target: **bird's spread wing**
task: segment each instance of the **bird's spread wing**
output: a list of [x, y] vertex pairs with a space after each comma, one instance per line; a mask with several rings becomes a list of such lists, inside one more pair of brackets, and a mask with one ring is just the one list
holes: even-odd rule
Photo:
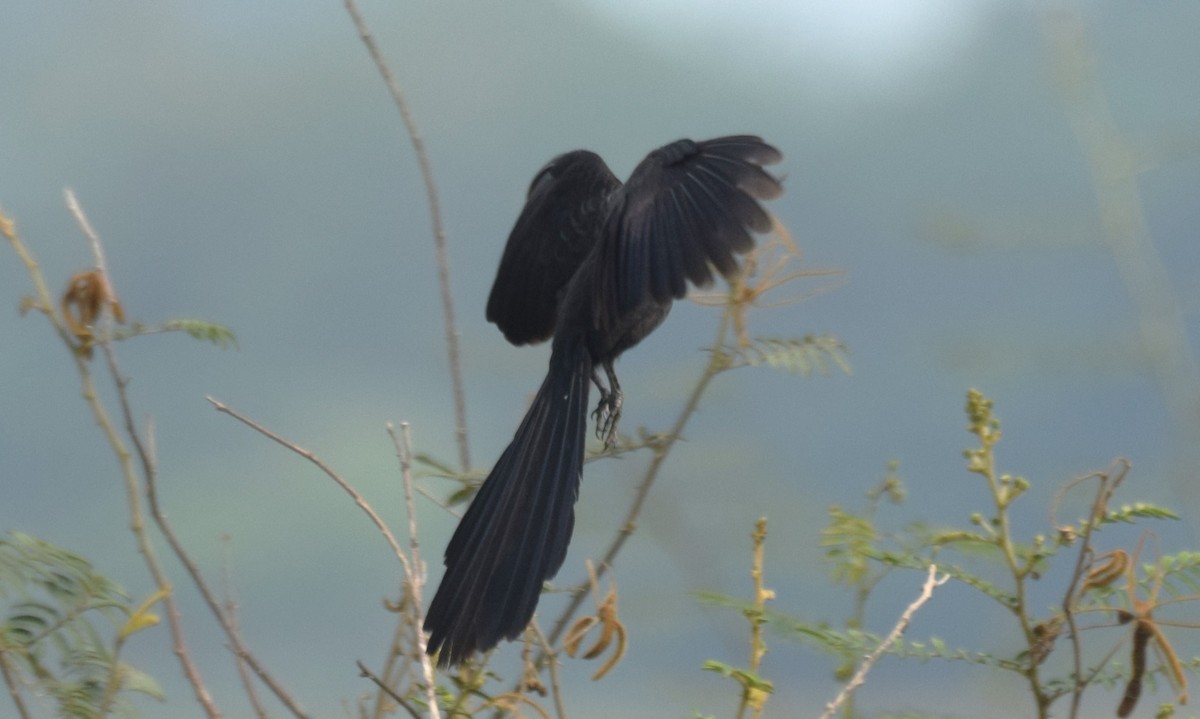
[[765, 232], [771, 229], [771, 218], [756, 201], [773, 199], [783, 192], [779, 181], [760, 167], [782, 160], [781, 152], [754, 136], [728, 136], [700, 142], [682, 139], [654, 151], [639, 164], [622, 189], [618, 208], [612, 212], [605, 227], [603, 272], [597, 275], [597, 317], [619, 317], [642, 304], [650, 295], [661, 304], [685, 295], [688, 281], [702, 287], [712, 282], [711, 266], [727, 278], [737, 270], [736, 256], [754, 247], [750, 231]]
[[496, 324], [511, 343], [518, 345], [543, 341], [553, 335], [560, 293], [600, 236], [610, 195], [622, 185], [597, 154], [585, 151], [575, 151], [560, 156], [544, 167], [531, 183], [526, 203], [508, 239], [488, 301], [486, 318]]

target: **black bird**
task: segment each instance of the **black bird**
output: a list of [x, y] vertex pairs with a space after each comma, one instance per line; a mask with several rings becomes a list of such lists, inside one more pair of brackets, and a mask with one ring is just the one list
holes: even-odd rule
[[[464, 515], [444, 554], [445, 572], [423, 625], [430, 634], [427, 650], [444, 666], [461, 664], [474, 652], [492, 649], [501, 638], [516, 639], [532, 618], [544, 581], [554, 576], [564, 561], [572, 531], [583, 460], [590, 381], [598, 387], [597, 434], [611, 444], [623, 401], [613, 366], [615, 359], [654, 330], [666, 317], [674, 300], [685, 296], [688, 281], [703, 287], [712, 282], [712, 267], [728, 279], [739, 269], [736, 255], [749, 251], [754, 243], [751, 232], [768, 232], [773, 221], [757, 201], [781, 195], [781, 183], [760, 167], [782, 160], [781, 153], [755, 136], [728, 136], [700, 142], [682, 139], [649, 153], [623, 186], [596, 153], [579, 150], [556, 157], [533, 178], [524, 207], [508, 239], [487, 305], [487, 315], [516, 346], [554, 337], [548, 373], [519, 428]], [[604, 368], [609, 386], [600, 383], [596, 367]]]

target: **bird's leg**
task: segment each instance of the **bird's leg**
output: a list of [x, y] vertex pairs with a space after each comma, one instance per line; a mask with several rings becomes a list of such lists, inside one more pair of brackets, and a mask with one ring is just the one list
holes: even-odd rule
[[607, 388], [601, 383], [597, 374], [593, 368], [592, 380], [599, 390], [600, 398], [592, 415], [596, 422], [596, 436], [604, 441], [606, 447], [614, 447], [623, 399], [623, 395], [611, 360], [606, 360], [602, 362], [608, 382]]

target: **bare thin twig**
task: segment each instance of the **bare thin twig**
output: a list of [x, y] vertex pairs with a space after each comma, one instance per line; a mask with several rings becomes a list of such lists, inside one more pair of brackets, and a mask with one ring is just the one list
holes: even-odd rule
[[84, 212], [72, 190], [68, 188], [64, 190], [65, 203], [88, 241], [106, 290], [106, 296], [116, 296], [113, 291], [102, 244], [97, 233]]
[[205, 397], [217, 411], [228, 415], [311, 462], [343, 489], [370, 518], [383, 535], [388, 544], [403, 566], [406, 575], [412, 572], [408, 559], [404, 554], [391, 531], [371, 506], [352, 486], [312, 452], [278, 435], [256, 422], [230, 408], [212, 396]]
[[422, 719], [421, 715], [410, 705], [406, 699], [395, 692], [382, 680], [376, 675], [368, 669], [362, 661], [358, 661], [357, 665], [360, 670], [362, 676], [368, 678], [380, 688], [380, 690], [390, 696], [400, 706], [406, 710], [413, 719]]
[[567, 716], [561, 690], [561, 685], [558, 673], [558, 666], [557, 653], [547, 639], [545, 635], [535, 622], [530, 624], [530, 629], [534, 634], [547, 658], [546, 663], [550, 677], [551, 691], [556, 713], [558, 719], [566, 719]]
[[931, 597], [935, 588], [942, 585], [949, 579], [948, 575], [938, 577], [936, 565], [930, 564], [927, 579], [918, 598], [907, 608], [889, 634], [873, 652], [865, 658], [854, 675], [833, 701], [827, 705], [820, 719], [830, 719], [839, 708], [865, 680], [867, 675], [873, 666], [888, 649], [907, 629], [913, 616]]
[[[232, 581], [230, 568], [231, 562], [230, 556], [231, 538], [230, 534], [223, 534], [221, 538], [222, 546], [222, 580], [224, 599], [223, 608], [225, 617], [235, 631], [240, 631], [237, 614], [238, 606], [233, 594]], [[235, 662], [239, 677], [255, 715], [259, 719], [267, 719], [268, 715], [262, 703], [251, 677], [250, 670], [246, 662], [239, 657], [235, 657]]]
[[[118, 390], [118, 395], [128, 432], [139, 454], [146, 479], [145, 489], [152, 515], [160, 531], [189, 575], [204, 601], [225, 632], [237, 660], [245, 662], [289, 711], [299, 719], [307, 716], [291, 693], [273, 676], [244, 643], [237, 627], [222, 610], [220, 601], [209, 586], [207, 581], [178, 538], [167, 520], [159, 502], [156, 483], [157, 471], [155, 462], [137, 433], [125, 388], [128, 382], [121, 372], [110, 343], [103, 340], [100, 345], [105, 355]], [[178, 610], [169, 609], [169, 615], [177, 620]]]
[[[410, 616], [404, 614], [407, 603], [403, 601], [403, 586], [401, 590], [402, 595], [401, 600], [395, 605], [385, 601], [385, 607], [394, 611], [398, 616], [392, 639], [386, 652], [383, 669], [380, 673], [382, 680], [389, 686], [398, 686], [400, 679], [405, 673], [409, 666], [407, 662], [411, 657], [405, 650], [404, 641], [410, 632], [419, 631], [419, 628], [411, 626], [412, 622]], [[386, 699], [387, 695], [380, 691], [375, 697], [374, 706], [370, 716], [376, 719], [382, 719], [392, 710]], [[364, 706], [360, 711], [361, 719], [367, 719], [366, 710]]]
[[419, 608], [421, 597], [421, 589], [426, 577], [425, 567], [420, 557], [420, 552], [414, 498], [414, 487], [412, 469], [411, 425], [407, 422], [401, 422], [402, 441], [398, 440], [393, 426], [390, 422], [386, 424], [387, 430], [393, 441], [401, 467], [402, 480], [407, 514], [413, 574], [413, 597]]
[[413, 489], [411, 436], [409, 422], [401, 422], [402, 442], [397, 437], [393, 426], [389, 421], [386, 428], [393, 441], [400, 462], [410, 537], [411, 568], [406, 568], [406, 584], [409, 590], [419, 659], [424, 677], [427, 700], [431, 719], [439, 719], [440, 715], [436, 695], [436, 687], [432, 663], [428, 654], [426, 638], [423, 627], [422, 599], [425, 576], [425, 567], [420, 557]]
[[[369, 517], [382, 534], [401, 564], [413, 601], [417, 627], [417, 639], [424, 675], [431, 719], [440, 719], [436, 696], [432, 665], [425, 651], [425, 636], [420, 630], [420, 589], [422, 585], [423, 569], [414, 566], [414, 562], [406, 556], [389, 528], [379, 515], [357, 490], [312, 452], [280, 436], [256, 422], [233, 410], [209, 395], [208, 400], [220, 412], [227, 414], [279, 444], [310, 461], [342, 488]], [[407, 443], [407, 423], [402, 423], [405, 434], [405, 443], [403, 447], [397, 442], [397, 451], [401, 458], [406, 498], [409, 507], [414, 557], [419, 558], [419, 549], [416, 541], [411, 488], [412, 483], [410, 458], [411, 450]], [[389, 424], [389, 432], [396, 442], [396, 436]]]
[[416, 156], [425, 188], [431, 216], [446, 336], [449, 369], [451, 377], [456, 419], [456, 434], [462, 471], [470, 470], [470, 463], [464, 387], [459, 356], [459, 333], [457, 329], [446, 245], [446, 235], [441, 217], [440, 204], [431, 166], [425, 148], [423, 140], [394, 75], [382, 55], [354, 0], [345, 0], [345, 6], [361, 38], [387, 87], [404, 123]]
[[[95, 389], [90, 367], [69, 339], [64, 329], [59, 331], [71, 350], [84, 386], [84, 396], [117, 457], [123, 475], [131, 517], [130, 527], [157, 588], [165, 593], [164, 602], [167, 609], [168, 623], [173, 640], [174, 650], [199, 702], [207, 715], [214, 718], [222, 716], [190, 655], [183, 633], [181, 614], [169, 581], [146, 532], [141, 499], [141, 487], [133, 466], [131, 453], [121, 439]], [[146, 492], [156, 519], [159, 515], [153, 493], [154, 465], [146, 451], [134, 424], [126, 390], [127, 382], [118, 371], [108, 333], [100, 335], [100, 344], [106, 356], [125, 421], [126, 432], [138, 453], [142, 466]], [[64, 192], [67, 206], [79, 225], [88, 242], [109, 297], [113, 296], [101, 241], [72, 191], [68, 189]], [[60, 323], [53, 313], [52, 305], [47, 304], [47, 314], [57, 327]], [[107, 307], [102, 314], [103, 321], [112, 323]], [[167, 534], [168, 541], [173, 540], [173, 535]]]
[[[222, 611], [219, 603], [200, 571], [175, 534], [159, 504], [156, 484], [157, 470], [156, 460], [137, 430], [127, 392], [128, 380], [120, 370], [108, 333], [103, 333], [100, 343], [115, 385], [127, 432], [138, 454], [145, 479], [145, 491], [152, 515], [160, 531], [190, 576], [203, 598], [231, 641], [237, 660], [250, 666], [259, 677], [294, 716], [302, 719], [306, 716], [290, 693], [270, 674], [245, 645], [236, 626]], [[102, 245], [98, 236], [72, 192], [68, 188], [66, 192], [67, 204], [89, 241], [99, 270], [111, 294], [111, 285], [105, 269], [106, 265]], [[182, 639], [181, 614], [171, 593], [165, 597], [172, 628], [179, 627], [176, 637], [176, 653], [188, 666], [192, 663]], [[187, 674], [196, 688], [198, 698], [212, 716], [221, 716], [213, 705], [204, 685], [195, 683], [199, 681], [198, 670], [194, 676]], [[117, 451], [123, 454], [123, 463], [128, 461], [128, 451], [122, 448]]]

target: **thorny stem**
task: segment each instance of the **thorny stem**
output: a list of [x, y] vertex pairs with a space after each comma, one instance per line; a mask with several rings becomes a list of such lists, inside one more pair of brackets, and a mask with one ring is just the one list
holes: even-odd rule
[[432, 170], [421, 135], [397, 81], [379, 49], [354, 0], [345, 0], [345, 7], [388, 89], [401, 117], [412, 144], [426, 191], [431, 217], [445, 329], [449, 369], [451, 376], [456, 422], [456, 432], [461, 468], [465, 472], [470, 470], [470, 462], [464, 388], [460, 364], [459, 335], [456, 322], [446, 245], [446, 235], [441, 217], [440, 204]]
[[[745, 613], [751, 625], [751, 642], [749, 662], [749, 671], [757, 676], [763, 658], [767, 650], [762, 634], [766, 601], [774, 598], [774, 592], [764, 587], [763, 572], [767, 526], [766, 517], [758, 518], [752, 537], [754, 550], [751, 574], [754, 585], [754, 609]], [[738, 719], [743, 717], [747, 708], [752, 708], [755, 719], [762, 716], [769, 694], [758, 687], [745, 684], [737, 714]]]

